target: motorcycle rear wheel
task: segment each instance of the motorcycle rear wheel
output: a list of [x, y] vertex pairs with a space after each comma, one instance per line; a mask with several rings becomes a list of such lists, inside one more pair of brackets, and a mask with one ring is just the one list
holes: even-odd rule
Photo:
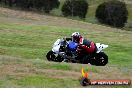
[[108, 62], [108, 56], [103, 52], [99, 52], [101, 53], [96, 54], [95, 58], [96, 60], [94, 64], [97, 66], [105, 66]]

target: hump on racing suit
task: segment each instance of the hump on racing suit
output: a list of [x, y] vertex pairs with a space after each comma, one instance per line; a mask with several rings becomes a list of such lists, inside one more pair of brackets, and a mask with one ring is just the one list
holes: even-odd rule
[[91, 53], [96, 52], [96, 47], [95, 43], [89, 40], [82, 38], [80, 38], [79, 47], [80, 47], [86, 51], [87, 53]]

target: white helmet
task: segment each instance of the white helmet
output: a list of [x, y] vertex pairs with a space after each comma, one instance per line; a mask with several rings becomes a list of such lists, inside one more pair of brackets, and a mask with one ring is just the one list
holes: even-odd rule
[[71, 38], [72, 36], [72, 41], [76, 42], [80, 42], [79, 41], [81, 37], [81, 36], [79, 32], [76, 32], [72, 33], [72, 34]]
[[77, 36], [75, 37], [80, 37], [81, 36], [79, 32], [74, 32], [73, 34], [72, 32], [72, 37]]

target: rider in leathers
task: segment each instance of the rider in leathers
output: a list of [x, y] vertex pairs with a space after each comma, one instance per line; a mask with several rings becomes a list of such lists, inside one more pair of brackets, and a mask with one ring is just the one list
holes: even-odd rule
[[[89, 40], [87, 40], [81, 36], [82, 35], [78, 32], [74, 32], [73, 34], [72, 32], [71, 38], [65, 38], [66, 41], [69, 41], [70, 40], [78, 44], [78, 47], [76, 51], [78, 54], [83, 48], [86, 52], [91, 53], [92, 53], [96, 51], [96, 48], [95, 43]], [[67, 58], [66, 58], [62, 61], [66, 62], [67, 60]], [[81, 58], [81, 57], [80, 56], [80, 58]]]

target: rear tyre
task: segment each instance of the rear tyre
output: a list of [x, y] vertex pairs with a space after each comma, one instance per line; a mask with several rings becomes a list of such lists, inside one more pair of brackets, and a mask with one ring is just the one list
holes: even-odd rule
[[94, 58], [96, 57], [94, 57], [90, 59], [90, 64], [92, 65], [96, 65], [97, 63], [96, 59]]
[[87, 55], [85, 56], [84, 56], [82, 60], [83, 60], [82, 63], [83, 64], [88, 64], [89, 62], [89, 57], [91, 56]]
[[97, 56], [94, 58], [96, 58], [96, 62], [95, 65], [100, 66], [105, 66], [108, 62], [108, 56], [103, 52], [101, 52], [95, 55]]

